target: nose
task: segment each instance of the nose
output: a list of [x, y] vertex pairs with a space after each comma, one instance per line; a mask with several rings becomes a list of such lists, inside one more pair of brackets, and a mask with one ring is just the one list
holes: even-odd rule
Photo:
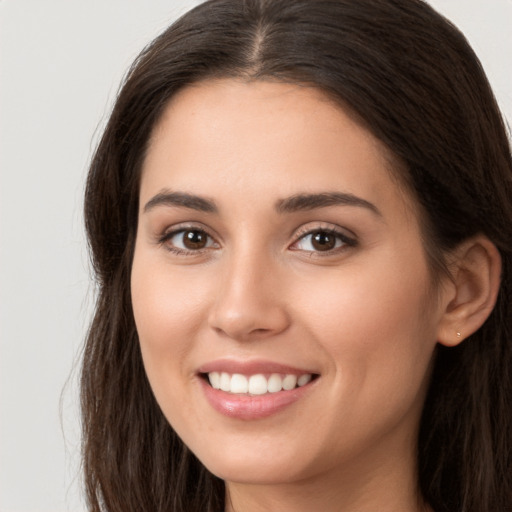
[[220, 334], [239, 341], [244, 341], [268, 338], [286, 330], [290, 322], [286, 309], [282, 281], [279, 277], [278, 265], [269, 261], [264, 262], [260, 257], [241, 256], [230, 261], [219, 275], [220, 284], [217, 295], [210, 310], [209, 319], [209, 326]]

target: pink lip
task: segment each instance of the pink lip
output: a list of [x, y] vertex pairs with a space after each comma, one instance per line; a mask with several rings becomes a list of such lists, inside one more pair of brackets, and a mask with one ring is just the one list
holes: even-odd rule
[[[214, 409], [225, 416], [242, 420], [253, 420], [265, 418], [279, 412], [298, 401], [310, 391], [316, 385], [318, 378], [303, 386], [291, 390], [254, 396], [228, 393], [221, 390], [214, 389], [204, 378], [200, 377], [199, 382], [207, 400]], [[253, 361], [243, 362], [225, 359], [205, 364], [198, 369], [198, 374], [204, 374], [215, 371], [219, 372], [238, 373], [245, 375], [263, 374], [267, 375], [273, 373], [302, 375], [315, 372], [295, 368], [267, 361]]]
[[254, 420], [264, 418], [274, 414], [280, 411], [296, 402], [307, 393], [317, 380], [311, 382], [301, 387], [288, 391], [283, 391], [256, 396], [242, 395], [237, 395], [214, 389], [204, 379], [200, 379], [200, 383], [207, 399], [211, 406], [217, 411], [226, 416], [242, 420]]
[[319, 373], [308, 369], [300, 369], [274, 362], [262, 360], [240, 361], [229, 359], [220, 359], [205, 364], [198, 368], [198, 373], [225, 372], [232, 374], [237, 373], [245, 375], [264, 374], [278, 373], [283, 374], [291, 374], [298, 375]]

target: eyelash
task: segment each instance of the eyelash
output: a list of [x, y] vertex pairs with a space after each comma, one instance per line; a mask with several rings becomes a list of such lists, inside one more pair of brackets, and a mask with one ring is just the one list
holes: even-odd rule
[[[165, 233], [159, 238], [158, 243], [163, 246], [169, 251], [180, 256], [190, 256], [199, 255], [213, 248], [217, 248], [218, 244], [214, 241], [214, 237], [209, 234], [204, 228], [195, 226], [180, 226], [173, 230]], [[310, 257], [328, 257], [343, 251], [350, 247], [354, 247], [358, 245], [356, 238], [349, 237], [343, 232], [330, 226], [328, 227], [317, 226], [314, 228], [299, 230], [296, 235], [296, 239], [290, 246], [290, 250], [299, 251], [302, 249], [292, 248], [309, 236], [317, 234], [332, 235], [336, 240], [335, 244], [342, 243], [338, 246], [324, 251], [318, 250], [304, 251], [302, 252], [309, 253]], [[203, 234], [214, 243], [207, 247], [195, 249], [183, 249], [169, 243], [172, 238], [179, 234], [183, 235], [188, 232], [193, 232]]]
[[293, 249], [293, 246], [297, 245], [299, 242], [304, 241], [307, 237], [311, 237], [316, 234], [320, 234], [333, 236], [335, 239], [335, 243], [342, 242], [339, 246], [323, 251], [318, 250], [304, 251], [309, 254], [310, 257], [327, 257], [335, 255], [346, 250], [351, 247], [355, 247], [358, 243], [355, 237], [351, 237], [342, 231], [331, 226], [317, 226], [313, 228], [305, 228], [299, 231], [296, 236], [297, 238], [295, 242], [290, 246], [292, 250], [300, 251], [302, 249]]
[[169, 251], [177, 255], [182, 256], [188, 256], [199, 255], [205, 251], [210, 249], [210, 247], [192, 250], [193, 249], [183, 249], [170, 244], [169, 241], [174, 237], [179, 234], [184, 234], [188, 232], [192, 232], [201, 233], [207, 236], [209, 240], [214, 240], [213, 236], [210, 235], [204, 228], [195, 226], [181, 226], [169, 232], [164, 233], [162, 237], [159, 238], [158, 243], [163, 246]]

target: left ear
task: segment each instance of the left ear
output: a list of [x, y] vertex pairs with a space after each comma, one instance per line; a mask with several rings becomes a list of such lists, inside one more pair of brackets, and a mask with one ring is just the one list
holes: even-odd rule
[[501, 256], [495, 245], [486, 237], [481, 234], [464, 242], [453, 251], [449, 267], [452, 280], [446, 291], [449, 295], [445, 300], [444, 312], [438, 326], [438, 342], [446, 346], [455, 346], [472, 334], [481, 327], [490, 314], [496, 302], [500, 284], [501, 268]]

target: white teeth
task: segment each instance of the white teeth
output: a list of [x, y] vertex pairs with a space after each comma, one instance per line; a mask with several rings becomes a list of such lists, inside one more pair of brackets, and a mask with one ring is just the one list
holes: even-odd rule
[[268, 391], [268, 392], [273, 393], [278, 392], [282, 390], [282, 379], [280, 375], [278, 374], [272, 374], [268, 380], [268, 385], [267, 383]]
[[220, 389], [223, 391], [227, 391], [228, 393], [231, 389], [231, 377], [228, 373], [222, 372], [220, 376]]
[[312, 378], [312, 375], [310, 374], [304, 374], [306, 375], [301, 375], [298, 379], [297, 384], [300, 388], [301, 387], [310, 382]]
[[267, 380], [264, 375], [258, 374], [252, 375], [249, 379], [249, 393], [255, 395], [261, 395], [267, 393], [268, 387]]
[[244, 375], [238, 374], [234, 374], [231, 378], [231, 390], [230, 388], [231, 393], [247, 393], [249, 388], [248, 379]]
[[283, 381], [283, 389], [286, 390], [290, 390], [295, 388], [297, 383], [297, 376], [292, 374], [286, 375]]
[[214, 389], [220, 389], [220, 374], [217, 372], [210, 372], [208, 375], [210, 383]]
[[268, 379], [262, 374], [258, 374], [247, 376], [240, 374], [230, 374], [226, 372], [210, 372], [208, 375], [209, 382], [214, 389], [219, 389], [225, 392], [236, 394], [241, 394], [262, 395], [268, 393], [275, 393], [283, 390], [288, 391], [308, 384], [312, 379], [312, 374], [303, 374], [298, 376], [294, 374], [271, 374]]

